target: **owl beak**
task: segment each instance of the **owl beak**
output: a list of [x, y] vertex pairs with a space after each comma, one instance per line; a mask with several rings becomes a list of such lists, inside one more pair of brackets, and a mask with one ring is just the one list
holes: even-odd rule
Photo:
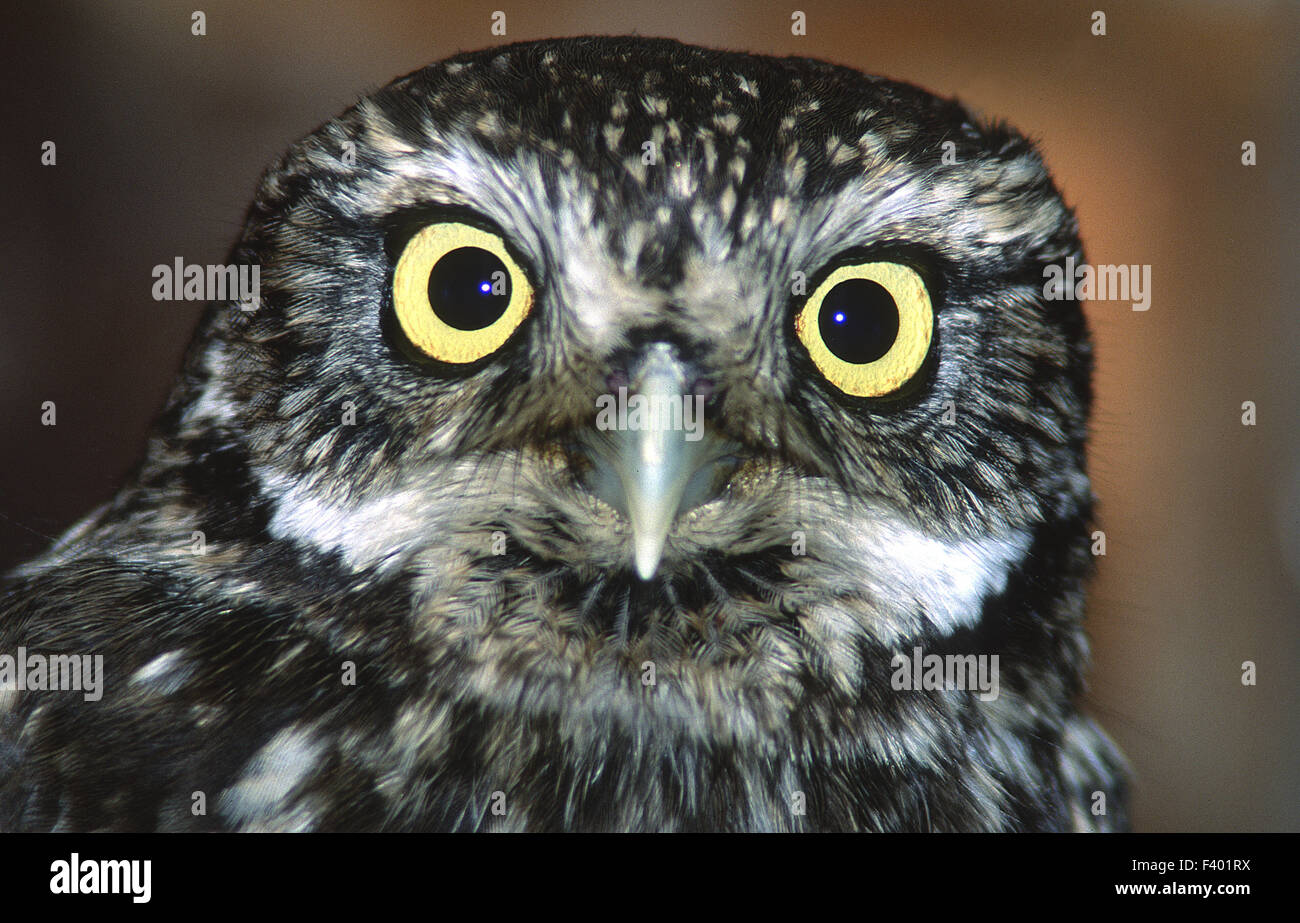
[[631, 525], [633, 566], [641, 580], [651, 580], [660, 565], [668, 535], [677, 516], [711, 498], [716, 493], [718, 464], [728, 457], [728, 446], [704, 426], [704, 393], [690, 393], [697, 379], [668, 343], [649, 344], [629, 372], [629, 386], [597, 400], [597, 431], [590, 443], [594, 465], [591, 491], [624, 514]]

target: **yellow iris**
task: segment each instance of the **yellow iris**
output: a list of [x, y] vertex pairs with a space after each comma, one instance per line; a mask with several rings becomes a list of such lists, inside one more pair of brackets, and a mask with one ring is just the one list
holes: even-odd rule
[[[928, 353], [933, 335], [934, 315], [930, 295], [920, 275], [908, 266], [889, 262], [869, 262], [839, 267], [823, 280], [807, 299], [795, 318], [795, 331], [817, 368], [827, 380], [844, 393], [859, 397], [882, 396], [898, 390], [920, 370]], [[880, 357], [864, 362], [848, 361], [843, 354], [851, 352], [838, 343], [827, 344], [822, 316], [827, 297], [838, 285], [855, 280], [865, 280], [880, 287], [888, 297], [862, 307], [864, 311], [889, 312], [885, 321], [892, 325], [896, 311], [897, 329], [892, 342], [882, 341]], [[836, 323], [843, 323], [852, 306], [843, 311], [831, 308]]]
[[[394, 309], [402, 330], [413, 345], [430, 357], [447, 363], [466, 364], [484, 358], [502, 347], [531, 311], [534, 301], [534, 290], [499, 236], [476, 227], [456, 222], [441, 222], [424, 227], [406, 244], [395, 269], [393, 284]], [[480, 286], [485, 294], [484, 304], [490, 308], [486, 324], [476, 329], [463, 329], [448, 322], [451, 312], [436, 292], [431, 296], [431, 275], [441, 262], [466, 250], [485, 251], [499, 268], [487, 278], [470, 280], [475, 287]]]

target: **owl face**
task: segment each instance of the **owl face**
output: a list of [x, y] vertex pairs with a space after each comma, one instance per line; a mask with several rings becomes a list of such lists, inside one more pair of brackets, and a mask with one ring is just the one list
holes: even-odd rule
[[[1078, 303], [1043, 298], [1044, 267], [1080, 253], [1074, 222], [1027, 141], [917, 89], [815, 61], [722, 53], [660, 40], [591, 38], [517, 45], [458, 57], [393, 82], [294, 146], [262, 181], [233, 261], [261, 266], [257, 304], [211, 304], [141, 469], [112, 501], [0, 587], [0, 650], [101, 651], [110, 671], [98, 706], [44, 694], [0, 697], [0, 748], [16, 771], [0, 773], [0, 829], [756, 830], [1099, 829], [1124, 826], [1123, 759], [1075, 706], [1087, 657], [1082, 625], [1091, 495], [1083, 464], [1091, 353]], [[948, 662], [993, 664], [995, 691], [956, 681], [896, 686], [895, 660], [922, 652]], [[214, 810], [196, 814], [192, 798], [205, 791]]]
[[[986, 601], [1002, 593], [1046, 523], [1081, 535], [1090, 495], [1082, 467], [1091, 357], [1078, 304], [1042, 299], [1043, 266], [1080, 253], [1074, 222], [1029, 143], [1006, 128], [979, 126], [961, 107], [908, 86], [817, 62], [700, 51], [668, 41], [586, 39], [512, 46], [458, 57], [398, 80], [297, 144], [264, 180], [235, 258], [262, 264], [259, 308], [217, 307], [172, 414], [171, 439], [234, 453], [249, 478], [250, 509], [271, 537], [334, 559], [358, 575], [416, 574], [423, 602], [473, 625], [495, 612], [501, 632], [592, 652], [673, 662], [800, 660], [816, 654], [851, 667], [864, 637], [883, 644], [975, 624]], [[638, 395], [697, 414], [696, 427], [601, 426], [600, 408]]]

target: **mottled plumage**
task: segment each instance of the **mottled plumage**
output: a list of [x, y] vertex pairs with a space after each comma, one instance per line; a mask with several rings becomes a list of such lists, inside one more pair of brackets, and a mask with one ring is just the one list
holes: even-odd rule
[[[731, 54], [649, 39], [583, 39], [522, 44], [459, 56], [395, 81], [294, 146], [264, 177], [231, 262], [261, 264], [259, 305], [211, 304], [138, 472], [113, 500], [1, 586], [0, 648], [103, 654], [106, 690], [98, 703], [59, 692], [0, 692], [0, 829], [910, 830], [1109, 829], [1126, 823], [1121, 758], [1078, 707], [1088, 653], [1082, 626], [1092, 499], [1084, 461], [1092, 357], [1079, 304], [1042, 298], [1043, 266], [1082, 254], [1074, 220], [1028, 141], [916, 88], [815, 61]], [[414, 230], [451, 217], [492, 229], [524, 265], [536, 295], [533, 311], [499, 352], [460, 367], [419, 356], [394, 318], [394, 265]], [[713, 480], [679, 510], [648, 580], [636, 570], [629, 518], [595, 481], [616, 445], [594, 433], [595, 399], [636, 379], [653, 351], [705, 403]], [[933, 299], [933, 337], [924, 366], [897, 393], [852, 398], [821, 375], [791, 327], [802, 295], [847, 254], [913, 266]], [[986, 702], [971, 690], [896, 691], [890, 659], [919, 647], [927, 653], [1000, 655], [1000, 695]]]

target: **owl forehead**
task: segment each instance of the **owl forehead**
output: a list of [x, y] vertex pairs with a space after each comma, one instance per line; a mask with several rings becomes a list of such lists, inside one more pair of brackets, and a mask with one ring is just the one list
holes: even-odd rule
[[[691, 192], [718, 197], [726, 188], [778, 179], [780, 189], [797, 192], [815, 164], [823, 181], [838, 167], [841, 182], [852, 174], [853, 142], [871, 133], [865, 124], [878, 114], [869, 92], [871, 79], [850, 72], [849, 87], [812, 79], [819, 74], [841, 72], [819, 62], [805, 62], [798, 70], [776, 59], [709, 51], [669, 42], [578, 40], [524, 45], [462, 57], [427, 68], [396, 85], [427, 106], [431, 121], [440, 128], [457, 127], [505, 158], [518, 148], [550, 154], [559, 169], [580, 168], [583, 176], [617, 194], [620, 208], [650, 207], [664, 194]], [[867, 136], [863, 146], [873, 152], [882, 139]]]
[[441, 153], [469, 173], [476, 170], [520, 191], [514, 200], [525, 209], [577, 210], [584, 214], [584, 226], [603, 232], [605, 248], [618, 256], [636, 257], [639, 278], [669, 282], [680, 275], [680, 258], [694, 245], [716, 248], [719, 235], [747, 241], [765, 224], [779, 223], [808, 198], [826, 194], [862, 175], [864, 157], [880, 157], [887, 145], [899, 139], [867, 126], [877, 108], [847, 92], [836, 94], [831, 112], [801, 74], [780, 71], [773, 59], [710, 52], [677, 45], [594, 45], [604, 53], [592, 55], [590, 45], [560, 42], [544, 47], [528, 45], [456, 59], [418, 72], [361, 107], [374, 147]]

